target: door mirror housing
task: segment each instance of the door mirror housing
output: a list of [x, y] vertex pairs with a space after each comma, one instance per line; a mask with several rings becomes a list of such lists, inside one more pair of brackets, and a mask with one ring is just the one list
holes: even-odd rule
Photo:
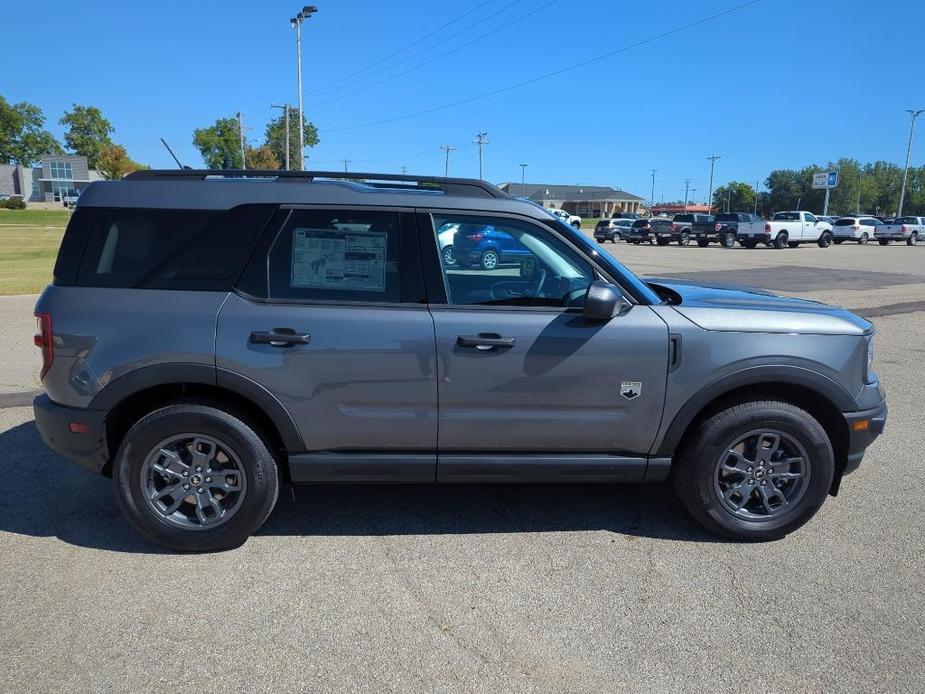
[[585, 298], [583, 310], [583, 315], [587, 320], [600, 321], [608, 321], [615, 316], [620, 314], [628, 304], [618, 288], [610, 283], [598, 280], [591, 283], [588, 288]]

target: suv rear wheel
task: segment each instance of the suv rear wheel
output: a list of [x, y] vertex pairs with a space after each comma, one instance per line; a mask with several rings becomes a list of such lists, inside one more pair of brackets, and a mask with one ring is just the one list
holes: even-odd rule
[[496, 251], [492, 250], [488, 250], [483, 253], [480, 261], [482, 269], [487, 270], [494, 270], [498, 266], [500, 259]]
[[611, 237], [611, 241], [615, 244], [620, 242], [621, 238], [621, 234], [618, 232], [614, 232]]
[[239, 546], [263, 524], [275, 505], [278, 494], [278, 476], [276, 462], [262, 438], [244, 421], [226, 411], [204, 404], [182, 403], [158, 409], [141, 418], [127, 433], [120, 446], [115, 459], [113, 479], [120, 508], [134, 527], [149, 540], [173, 549], [189, 551], [217, 551]]
[[823, 427], [807, 412], [792, 404], [778, 401], [753, 401], [731, 407], [712, 415], [683, 446], [678, 454], [673, 475], [675, 489], [691, 515], [709, 530], [733, 539], [758, 541], [778, 539], [806, 523], [822, 505], [830, 489], [834, 473], [834, 457], [830, 441]]

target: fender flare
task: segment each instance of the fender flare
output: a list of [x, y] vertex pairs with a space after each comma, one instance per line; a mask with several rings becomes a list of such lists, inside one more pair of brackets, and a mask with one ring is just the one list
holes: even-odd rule
[[254, 404], [270, 419], [276, 428], [287, 451], [296, 452], [305, 450], [305, 445], [299, 430], [288, 411], [272, 393], [256, 382], [235, 372], [205, 364], [189, 363], [165, 363], [138, 368], [118, 377], [98, 392], [88, 405], [88, 409], [110, 411], [127, 398], [139, 392], [156, 386], [187, 383], [215, 386], [230, 391]]
[[691, 396], [676, 414], [655, 446], [654, 456], [672, 456], [690, 424], [703, 408], [716, 399], [744, 386], [765, 384], [797, 386], [808, 390], [828, 401], [842, 413], [858, 409], [854, 399], [841, 385], [824, 375], [803, 367], [788, 365], [759, 365], [746, 368], [718, 379]]

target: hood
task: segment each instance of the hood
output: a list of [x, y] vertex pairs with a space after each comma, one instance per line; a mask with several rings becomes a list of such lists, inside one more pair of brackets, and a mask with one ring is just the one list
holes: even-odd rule
[[647, 282], [657, 291], [662, 288], [677, 295], [673, 308], [703, 329], [716, 331], [847, 335], [863, 335], [872, 331], [872, 324], [848, 310], [813, 301], [779, 296], [760, 289], [736, 286], [700, 285], [678, 279], [646, 278]]

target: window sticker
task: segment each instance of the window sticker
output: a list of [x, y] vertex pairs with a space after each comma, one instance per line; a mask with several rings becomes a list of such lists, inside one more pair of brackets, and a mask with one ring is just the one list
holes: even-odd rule
[[308, 288], [378, 292], [384, 292], [387, 249], [387, 232], [296, 228], [293, 232], [291, 282], [292, 288]]

